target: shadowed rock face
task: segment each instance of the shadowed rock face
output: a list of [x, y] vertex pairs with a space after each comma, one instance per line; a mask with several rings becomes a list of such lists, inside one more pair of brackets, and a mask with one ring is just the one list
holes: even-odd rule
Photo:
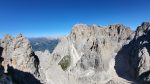
[[0, 47], [0, 57], [2, 55], [3, 49], [4, 48]]
[[0, 84], [12, 84], [13, 83], [11, 77], [6, 75], [5, 73], [4, 75], [4, 68], [1, 64], [3, 60], [4, 60], [1, 56], [3, 52], [3, 48], [1, 46], [0, 48]]
[[120, 76], [127, 79], [132, 78], [132, 79], [137, 81], [141, 83], [149, 83], [150, 81], [150, 72], [149, 74], [150, 67], [149, 62], [150, 64], [150, 23], [143, 23], [142, 25], [138, 27], [135, 33], [134, 39], [130, 41], [130, 43], [122, 47], [122, 48], [118, 53], [116, 57], [116, 65], [115, 67], [118, 74]]
[[0, 66], [2, 61], [3, 61], [3, 58], [1, 57], [2, 55], [3, 49], [4, 48], [0, 47]]
[[[17, 84], [41, 84], [39, 80], [34, 77], [33, 74], [32, 74], [28, 72], [24, 72], [13, 68], [14, 67], [8, 66], [8, 75], [11, 75], [13, 82]], [[16, 76], [16, 74], [17, 74], [17, 75]]]

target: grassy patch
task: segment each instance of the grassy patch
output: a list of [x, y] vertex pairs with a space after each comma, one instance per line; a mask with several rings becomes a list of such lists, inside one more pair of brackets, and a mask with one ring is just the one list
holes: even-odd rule
[[64, 56], [60, 62], [57, 64], [61, 66], [61, 67], [64, 71], [67, 70], [68, 66], [69, 67], [71, 63], [71, 57], [69, 55], [65, 55], [67, 56]]

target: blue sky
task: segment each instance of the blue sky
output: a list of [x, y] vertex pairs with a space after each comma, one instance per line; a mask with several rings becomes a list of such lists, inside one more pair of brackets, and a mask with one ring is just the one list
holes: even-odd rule
[[19, 33], [23, 33], [25, 36], [30, 37], [47, 36], [64, 35], [68, 35], [71, 30], [73, 25], [77, 23], [92, 24], [104, 25], [121, 23], [126, 25], [130, 27], [132, 27], [133, 30], [144, 21], [145, 22], [150, 22], [150, 0], [0, 0], [0, 37], [8, 33], [8, 34], [15, 35]]

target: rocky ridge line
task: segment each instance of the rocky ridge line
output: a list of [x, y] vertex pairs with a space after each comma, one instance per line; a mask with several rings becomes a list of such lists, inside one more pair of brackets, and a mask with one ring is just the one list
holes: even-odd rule
[[[3, 58], [1, 66], [4, 67], [4, 72], [13, 75], [12, 80], [19, 83], [24, 84], [36, 84], [40, 83], [49, 84], [139, 84], [137, 83], [145, 84], [149, 84], [150, 80], [149, 72], [150, 68], [149, 64], [150, 60], [150, 46], [149, 48], [150, 42], [150, 23], [145, 22], [140, 25], [134, 33], [130, 28], [120, 24], [111, 25], [107, 26], [102, 26], [92, 25], [80, 24], [74, 25], [72, 30], [70, 34], [66, 37], [61, 38], [60, 42], [58, 44], [51, 54], [49, 51], [42, 52], [40, 51], [33, 52], [32, 47], [27, 39], [23, 36], [21, 34], [14, 38], [8, 35], [1, 39], [1, 57]], [[30, 78], [31, 81], [27, 81], [28, 79], [24, 79], [23, 77]], [[19, 79], [17, 75], [14, 74], [19, 74]]]

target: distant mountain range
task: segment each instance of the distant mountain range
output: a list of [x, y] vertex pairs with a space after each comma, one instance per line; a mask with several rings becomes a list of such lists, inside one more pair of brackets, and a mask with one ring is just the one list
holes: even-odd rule
[[43, 51], [48, 50], [50, 53], [53, 52], [54, 48], [56, 47], [60, 40], [57, 38], [51, 38], [42, 37], [38, 38], [29, 38], [30, 43], [32, 47], [33, 51], [42, 51], [45, 52]]

